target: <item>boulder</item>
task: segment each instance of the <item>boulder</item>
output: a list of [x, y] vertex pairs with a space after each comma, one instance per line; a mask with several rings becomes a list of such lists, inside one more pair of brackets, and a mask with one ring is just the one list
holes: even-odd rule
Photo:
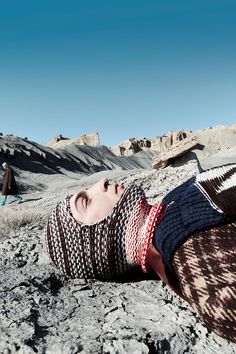
[[181, 156], [192, 149], [197, 146], [198, 142], [196, 136], [192, 136], [192, 137], [181, 140], [172, 145], [170, 149], [168, 151], [161, 153], [156, 157], [153, 160], [152, 166], [156, 169], [163, 168], [170, 164], [170, 162], [176, 158], [177, 157]]

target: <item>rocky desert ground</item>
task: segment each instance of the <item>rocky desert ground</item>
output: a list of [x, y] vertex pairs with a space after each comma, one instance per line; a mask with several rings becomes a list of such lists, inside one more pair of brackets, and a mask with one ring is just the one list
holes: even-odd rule
[[[149, 354], [166, 353], [229, 354], [236, 353], [236, 345], [225, 340], [210, 332], [186, 302], [182, 300], [153, 274], [147, 276], [137, 273], [129, 275], [123, 282], [103, 282], [95, 280], [72, 280], [62, 274], [51, 265], [43, 249], [43, 229], [50, 210], [67, 194], [72, 194], [91, 185], [101, 178], [107, 177], [112, 181], [118, 180], [124, 184], [139, 183], [145, 190], [150, 202], [159, 201], [167, 192], [199, 171], [203, 166], [203, 160], [196, 159], [193, 155], [183, 156], [172, 164], [163, 169], [156, 170], [151, 168], [151, 153], [140, 155], [135, 159], [120, 161], [103, 147], [97, 148], [71, 146], [62, 151], [53, 150], [25, 140], [11, 136], [0, 138], [0, 163], [6, 160], [15, 167], [16, 176], [24, 201], [19, 205], [9, 197], [6, 205], [0, 208], [0, 354], [28, 354], [32, 353], [47, 354], [88, 354], [92, 353], [105, 354]], [[204, 156], [205, 166], [235, 160], [234, 144], [228, 149], [221, 149], [214, 157]]]

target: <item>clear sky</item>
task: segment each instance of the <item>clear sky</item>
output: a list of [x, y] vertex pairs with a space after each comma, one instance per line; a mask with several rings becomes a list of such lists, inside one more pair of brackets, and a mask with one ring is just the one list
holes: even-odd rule
[[98, 131], [102, 145], [112, 146], [130, 137], [152, 137], [163, 134], [171, 130], [185, 129], [194, 130], [215, 125], [236, 123], [236, 0], [230, 0], [72, 0], [12, 0], [0, 2], [0, 132], [28, 138], [39, 143], [44, 143], [59, 134], [72, 138]]

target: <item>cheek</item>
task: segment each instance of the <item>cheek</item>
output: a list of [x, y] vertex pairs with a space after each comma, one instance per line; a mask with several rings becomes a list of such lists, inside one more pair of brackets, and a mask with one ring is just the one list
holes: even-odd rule
[[91, 208], [91, 216], [93, 220], [93, 222], [96, 222], [101, 220], [111, 213], [113, 209], [117, 202], [116, 200], [111, 200], [106, 198], [102, 198], [102, 199], [96, 201], [92, 207]]
[[112, 203], [111, 201], [102, 201], [99, 206], [98, 210], [98, 214], [99, 213], [101, 217], [104, 217], [111, 213], [111, 212], [113, 209], [116, 203]]

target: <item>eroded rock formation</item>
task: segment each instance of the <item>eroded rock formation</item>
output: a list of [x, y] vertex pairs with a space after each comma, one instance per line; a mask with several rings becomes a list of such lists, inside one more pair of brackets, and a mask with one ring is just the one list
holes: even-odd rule
[[138, 152], [143, 150], [147, 150], [151, 149], [152, 145], [151, 143], [151, 139], [143, 138], [138, 139], [136, 138], [130, 138], [128, 139], [123, 141], [117, 145], [111, 148], [111, 151], [115, 154], [119, 156], [130, 156]]
[[156, 157], [154, 157], [152, 166], [157, 169], [166, 167], [171, 161], [172, 159], [176, 159], [177, 157], [181, 156], [192, 149], [197, 146], [198, 142], [196, 136], [191, 136], [193, 137], [186, 138], [183, 140], [178, 141], [172, 145], [170, 149], [160, 154]]
[[64, 138], [61, 134], [57, 136], [51, 140], [47, 143], [44, 145], [55, 149], [59, 148], [62, 148], [67, 145], [74, 143], [74, 144], [83, 145], [95, 146], [96, 147], [100, 145], [100, 141], [98, 132], [94, 132], [96, 133], [84, 134], [77, 138], [72, 138], [72, 139], [65, 137]]
[[[136, 152], [144, 151], [149, 151], [156, 152], [157, 156], [153, 158], [152, 166], [157, 169], [165, 167], [170, 164], [184, 165], [190, 160], [195, 159], [205, 169], [207, 165], [212, 166], [212, 163], [209, 164], [209, 158], [214, 155], [225, 152], [236, 147], [236, 124], [228, 126], [222, 125], [201, 129], [193, 132], [184, 130], [176, 131], [171, 131], [162, 136], [158, 136], [154, 138], [150, 139], [145, 138], [141, 139], [136, 139], [134, 138], [126, 140], [111, 149], [117, 155], [126, 156], [135, 155]], [[217, 164], [217, 156], [213, 163], [213, 165]], [[205, 159], [206, 163], [203, 162]]]
[[169, 150], [172, 146], [181, 141], [187, 138], [192, 136], [194, 134], [190, 131], [181, 130], [179, 131], [171, 131], [162, 136], [158, 136], [152, 139], [151, 140], [151, 148], [155, 150], [157, 150], [161, 152], [165, 152]]
[[129, 156], [142, 150], [153, 150], [157, 151], [162, 152], [168, 151], [172, 145], [188, 137], [192, 136], [192, 131], [179, 130], [181, 131], [172, 131], [162, 136], [158, 136], [154, 138], [130, 138], [121, 142], [117, 145], [111, 148], [114, 153], [119, 156]]

